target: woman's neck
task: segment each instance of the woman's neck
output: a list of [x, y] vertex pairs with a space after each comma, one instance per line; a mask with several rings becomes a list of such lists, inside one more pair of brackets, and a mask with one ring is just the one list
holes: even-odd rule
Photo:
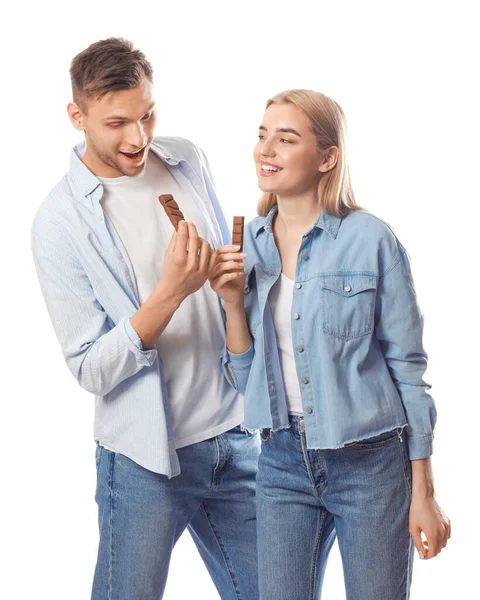
[[312, 227], [317, 220], [321, 210], [319, 206], [316, 194], [310, 197], [294, 198], [282, 198], [277, 196], [278, 213], [276, 219], [281, 228], [290, 234], [303, 234]]

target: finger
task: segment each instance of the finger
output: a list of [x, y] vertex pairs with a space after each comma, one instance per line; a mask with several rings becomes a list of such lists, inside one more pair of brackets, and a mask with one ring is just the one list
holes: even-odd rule
[[413, 542], [418, 553], [420, 559], [425, 559], [429, 548], [425, 548], [422, 538], [420, 529], [416, 527], [416, 529], [410, 532]]
[[215, 279], [215, 278], [220, 276], [225, 273], [229, 272], [234, 273], [244, 273], [245, 267], [244, 263], [231, 262], [227, 263], [217, 263], [214, 267], [211, 274], [211, 278]]
[[186, 259], [187, 254], [188, 232], [188, 227], [186, 221], [180, 221], [178, 225], [176, 236], [176, 240], [174, 250], [175, 255], [182, 258]]
[[426, 544], [428, 548], [428, 556], [425, 558], [431, 559], [437, 556], [441, 549], [441, 537], [437, 534], [429, 534], [425, 533], [427, 540]]
[[188, 263], [192, 266], [198, 263], [199, 255], [199, 246], [200, 242], [197, 230], [193, 223], [189, 222], [188, 225]]
[[222, 262], [226, 262], [243, 260], [247, 255], [244, 253], [237, 252], [233, 253], [231, 252], [227, 252], [229, 253], [224, 253], [219, 255], [219, 257]]
[[218, 255], [216, 251], [212, 251], [209, 261], [208, 269], [209, 279], [212, 275], [215, 267], [217, 263], [218, 257]]
[[241, 274], [237, 273], [227, 273], [222, 275], [215, 280], [211, 282], [211, 285], [212, 289], [216, 290], [220, 289], [227, 284], [227, 283], [238, 279]]
[[174, 252], [177, 238], [177, 232], [178, 231], [174, 230], [170, 241], [165, 254], [170, 254]]
[[240, 250], [240, 246], [236, 245], [225, 245], [218, 248], [217, 247], [217, 251], [219, 254], [223, 254], [229, 252], [237, 252]]
[[205, 240], [200, 238], [199, 266], [199, 269], [203, 272], [208, 272], [209, 264], [212, 252], [212, 249], [209, 243]]

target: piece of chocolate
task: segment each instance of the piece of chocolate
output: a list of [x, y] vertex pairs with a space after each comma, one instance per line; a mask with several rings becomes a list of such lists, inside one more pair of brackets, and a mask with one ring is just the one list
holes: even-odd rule
[[244, 251], [243, 250], [244, 222], [244, 216], [234, 216], [233, 221], [232, 241], [232, 245], [240, 246], [240, 252]]
[[178, 230], [178, 224], [181, 220], [185, 220], [184, 216], [180, 210], [178, 205], [171, 194], [162, 194], [158, 198], [171, 222], [175, 229]]

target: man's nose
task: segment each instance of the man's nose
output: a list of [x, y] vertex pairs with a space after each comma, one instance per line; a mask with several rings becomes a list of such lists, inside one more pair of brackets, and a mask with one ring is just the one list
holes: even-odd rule
[[131, 124], [128, 130], [128, 134], [127, 141], [129, 145], [137, 149], [144, 148], [148, 136], [146, 135], [142, 124]]

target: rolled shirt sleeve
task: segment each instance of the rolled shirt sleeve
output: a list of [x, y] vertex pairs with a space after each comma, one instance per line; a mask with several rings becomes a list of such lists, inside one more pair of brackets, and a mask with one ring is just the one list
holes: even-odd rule
[[243, 394], [245, 393], [252, 364], [255, 353], [253, 343], [244, 353], [236, 354], [229, 351], [225, 346], [221, 356], [221, 364], [225, 377], [232, 387]]
[[49, 227], [47, 231], [43, 230], [39, 232], [32, 229], [32, 251], [40, 285], [55, 332], [60, 344], [68, 367], [82, 388], [98, 396], [102, 396], [108, 393], [120, 383], [138, 372], [145, 367], [153, 365], [157, 358], [157, 349], [143, 351], [140, 339], [131, 325], [128, 315], [114, 324], [95, 297], [92, 287], [80, 262], [74, 254], [65, 234], [54, 227]]

